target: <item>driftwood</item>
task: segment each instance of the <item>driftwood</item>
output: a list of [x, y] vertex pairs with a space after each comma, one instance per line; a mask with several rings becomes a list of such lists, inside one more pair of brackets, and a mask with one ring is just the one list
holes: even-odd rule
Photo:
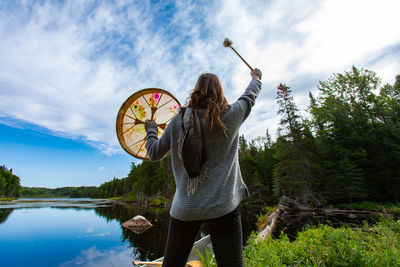
[[[327, 215], [336, 214], [349, 214], [349, 217], [351, 214], [364, 215], [371, 215], [380, 216], [391, 217], [394, 215], [386, 212], [387, 211], [381, 212], [372, 211], [356, 210], [346, 210], [331, 208], [327, 208], [325, 209], [321, 209], [320, 212], [322, 212]], [[317, 209], [315, 209], [315, 211], [320, 211]]]
[[355, 218], [359, 215], [368, 215], [379, 216], [392, 217], [395, 215], [388, 213], [383, 207], [383, 212], [370, 211], [360, 210], [346, 210], [334, 208], [312, 208], [300, 203], [293, 199], [286, 197], [282, 197], [276, 210], [269, 215], [268, 217], [266, 226], [259, 232], [258, 236], [258, 240], [263, 240], [273, 233], [279, 221], [286, 213], [291, 212], [297, 212], [302, 215], [309, 214], [323, 214], [328, 216], [335, 215], [347, 215], [351, 218]]
[[354, 214], [361, 215], [365, 214], [366, 215], [387, 216], [393, 216], [393, 214], [388, 213], [386, 209], [382, 206], [382, 212], [373, 211], [357, 210], [338, 209], [336, 208], [312, 208], [300, 203], [297, 201], [293, 199], [286, 197], [282, 197], [280, 201], [280, 205], [284, 205], [285, 206], [289, 209], [291, 210], [308, 212], [323, 213], [327, 215], [336, 214]]
[[289, 210], [307, 210], [308, 207], [305, 206], [293, 199], [286, 197], [281, 197], [279, 204], [276, 210], [269, 215], [267, 221], [266, 226], [259, 232], [257, 241], [262, 240], [264, 240], [273, 233], [277, 225], [281, 215], [285, 213], [285, 211]]

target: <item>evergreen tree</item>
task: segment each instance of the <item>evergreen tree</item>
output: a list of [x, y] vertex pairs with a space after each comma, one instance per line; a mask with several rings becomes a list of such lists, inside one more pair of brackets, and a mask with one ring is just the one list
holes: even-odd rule
[[381, 88], [379, 97], [373, 93], [380, 87], [380, 80], [374, 72], [353, 67], [351, 71], [340, 74], [335, 74], [326, 81], [320, 83], [318, 88], [320, 93], [318, 99], [311, 98], [310, 110], [317, 135], [318, 143], [321, 149], [321, 155], [320, 159], [324, 166], [321, 176], [324, 181], [324, 195], [332, 202], [344, 202], [361, 201], [367, 198], [374, 200], [392, 200], [398, 196], [399, 191], [392, 188], [400, 188], [398, 181], [399, 165], [399, 158], [395, 157], [399, 144], [399, 139], [396, 135], [399, 103], [398, 92], [396, 88], [397, 81], [394, 86], [387, 85]]
[[21, 191], [20, 178], [12, 173], [12, 169], [8, 170], [3, 164], [1, 167], [0, 165], [0, 196], [11, 197], [20, 197], [21, 193]]
[[3, 196], [5, 193], [6, 184], [6, 180], [4, 176], [3, 178], [3, 176], [0, 172], [0, 196]]
[[[278, 114], [283, 115], [280, 123], [281, 129], [285, 129], [286, 134], [281, 134], [277, 140], [275, 147], [275, 158], [278, 160], [274, 170], [274, 192], [277, 197], [285, 195], [302, 201], [320, 205], [320, 200], [314, 194], [312, 187], [314, 179], [314, 172], [312, 162], [313, 155], [307, 143], [309, 143], [311, 133], [307, 127], [305, 129], [302, 122], [300, 122], [300, 115], [298, 115], [298, 109], [295, 104], [291, 95], [291, 90], [289, 86], [280, 83], [277, 89], [277, 102], [279, 106]], [[306, 131], [307, 137], [303, 131]]]

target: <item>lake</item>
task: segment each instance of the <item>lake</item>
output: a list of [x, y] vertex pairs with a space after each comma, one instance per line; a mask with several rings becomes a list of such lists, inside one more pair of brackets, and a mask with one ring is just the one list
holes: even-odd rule
[[[139, 207], [125, 204], [110, 200], [82, 199], [20, 199], [11, 203], [0, 203], [0, 258], [2, 267], [17, 266], [132, 266], [132, 260], [153, 260], [162, 257], [167, 236], [168, 223], [169, 217], [168, 210], [163, 209]], [[245, 239], [255, 230], [256, 216], [260, 211], [260, 207], [255, 206], [241, 205], [243, 229]], [[137, 215], [141, 215], [147, 218], [153, 225], [150, 229], [139, 235], [123, 228], [120, 224]], [[198, 238], [205, 236], [207, 232], [204, 226], [200, 232]]]

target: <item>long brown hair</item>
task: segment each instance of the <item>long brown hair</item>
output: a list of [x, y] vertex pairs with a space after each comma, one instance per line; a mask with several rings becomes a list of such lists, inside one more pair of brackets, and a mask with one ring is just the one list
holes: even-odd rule
[[221, 83], [219, 79], [215, 74], [209, 73], [204, 73], [199, 76], [197, 83], [190, 96], [189, 102], [188, 106], [197, 109], [202, 109], [206, 110], [205, 115], [207, 119], [208, 123], [208, 131], [211, 132], [213, 126], [216, 124], [221, 127], [226, 135], [226, 128], [220, 117], [221, 114], [225, 109], [228, 105], [228, 103], [223, 93], [223, 89]]

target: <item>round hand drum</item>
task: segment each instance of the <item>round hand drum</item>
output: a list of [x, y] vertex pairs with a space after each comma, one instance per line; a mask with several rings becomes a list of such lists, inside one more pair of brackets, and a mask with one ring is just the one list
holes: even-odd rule
[[158, 136], [160, 137], [173, 117], [179, 112], [180, 104], [178, 100], [166, 90], [155, 88], [147, 88], [139, 91], [130, 96], [122, 105], [118, 113], [116, 124], [116, 130], [118, 139], [121, 145], [126, 152], [135, 157], [141, 159], [148, 159], [147, 152], [145, 147], [146, 141], [146, 133], [144, 123], [147, 120], [153, 120], [157, 123], [158, 129]]

